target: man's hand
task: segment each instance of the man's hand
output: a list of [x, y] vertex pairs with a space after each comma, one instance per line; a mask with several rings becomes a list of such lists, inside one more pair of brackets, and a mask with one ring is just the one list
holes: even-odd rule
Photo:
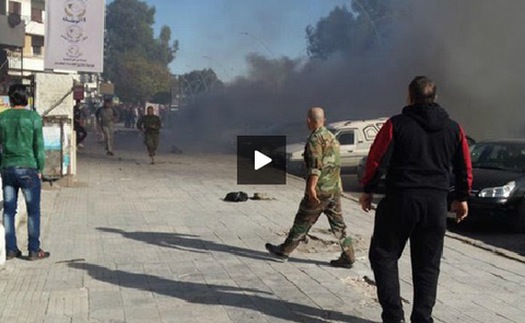
[[306, 193], [310, 202], [314, 204], [319, 204], [320, 202], [319, 198], [317, 197], [317, 193], [315, 189], [313, 190], [308, 190]]
[[456, 223], [459, 223], [465, 219], [468, 215], [468, 205], [466, 201], [462, 201], [454, 200], [451, 205], [451, 212], [455, 212], [456, 214]]
[[42, 173], [39, 172], [38, 175], [38, 177], [41, 181], [42, 179]]
[[309, 175], [309, 176], [307, 180], [307, 185], [306, 192], [305, 192], [308, 197], [309, 201], [314, 204], [319, 204], [320, 202], [319, 198], [318, 198], [316, 189], [319, 176], [315, 175]]
[[371, 206], [373, 198], [373, 194], [369, 193], [362, 193], [361, 197], [359, 198], [359, 202], [361, 206], [362, 210], [363, 210], [368, 213], [371, 209]]

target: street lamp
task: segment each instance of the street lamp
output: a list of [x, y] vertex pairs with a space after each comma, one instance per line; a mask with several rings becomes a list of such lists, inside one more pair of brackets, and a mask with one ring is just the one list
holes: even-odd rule
[[230, 78], [231, 75], [230, 74], [224, 66], [223, 64], [222, 64], [217, 60], [212, 57], [205, 55], [202, 56], [202, 57], [211, 61], [217, 64], [225, 73], [228, 78]]

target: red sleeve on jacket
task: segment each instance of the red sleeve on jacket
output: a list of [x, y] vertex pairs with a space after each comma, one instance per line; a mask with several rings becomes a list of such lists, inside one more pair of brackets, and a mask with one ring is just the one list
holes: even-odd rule
[[456, 180], [455, 190], [456, 192], [456, 199], [463, 201], [468, 199], [471, 189], [473, 180], [471, 159], [470, 152], [466, 136], [461, 126], [460, 127], [460, 148], [459, 152], [456, 157], [454, 168], [455, 168]]
[[376, 173], [377, 173], [382, 161], [384, 156], [392, 142], [393, 136], [393, 125], [390, 118], [385, 123], [381, 128], [374, 141], [370, 149], [366, 163], [365, 170], [362, 180], [363, 187], [367, 187], [371, 183], [373, 179], [378, 177]]
[[468, 186], [469, 194], [472, 187], [473, 177], [472, 172], [472, 168], [470, 152], [467, 139], [463, 129], [462, 129], [460, 125], [460, 129], [462, 144], [462, 148], [464, 160], [466, 166]]

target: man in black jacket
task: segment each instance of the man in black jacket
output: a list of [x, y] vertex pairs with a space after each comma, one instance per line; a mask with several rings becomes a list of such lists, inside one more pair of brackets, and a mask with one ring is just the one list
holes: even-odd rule
[[455, 175], [456, 194], [452, 207], [458, 222], [464, 219], [468, 212], [467, 202], [472, 182], [471, 162], [466, 137], [460, 125], [449, 118], [447, 112], [434, 101], [436, 97], [436, 87], [433, 81], [423, 76], [418, 76], [408, 86], [408, 106], [404, 107], [402, 114], [391, 117], [382, 127], [370, 149], [362, 182], [364, 191], [360, 199], [361, 208], [367, 212], [371, 209], [372, 195], [382, 174], [386, 169], [386, 194], [377, 207], [374, 230], [369, 253], [369, 257], [376, 281], [378, 298], [383, 310], [382, 315], [383, 322], [404, 322], [404, 314], [401, 301], [398, 272], [398, 261], [409, 238], [410, 240], [411, 256], [414, 296], [411, 322], [433, 322], [432, 311], [436, 297], [440, 262], [443, 250], [444, 236], [446, 229], [447, 195], [450, 182], [450, 169]]

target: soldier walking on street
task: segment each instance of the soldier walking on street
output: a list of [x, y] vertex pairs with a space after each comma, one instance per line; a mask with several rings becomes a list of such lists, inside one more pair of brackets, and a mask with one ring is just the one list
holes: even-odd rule
[[341, 198], [342, 184], [340, 174], [340, 147], [339, 143], [333, 134], [325, 128], [325, 118], [323, 109], [319, 107], [309, 109], [307, 116], [307, 125], [311, 133], [305, 146], [304, 159], [308, 173], [307, 183], [304, 197], [301, 202], [292, 227], [284, 243], [276, 246], [269, 243], [264, 245], [270, 254], [282, 260], [287, 260], [290, 254], [306, 236], [311, 228], [317, 221], [321, 213], [326, 213], [332, 231], [337, 238], [342, 251], [339, 258], [330, 262], [333, 267], [351, 268], [355, 260], [354, 250], [351, 238], [346, 235], [346, 226], [342, 215]]
[[106, 99], [102, 108], [99, 109], [96, 116], [99, 124], [102, 129], [104, 136], [106, 151], [107, 156], [113, 156], [114, 154], [113, 150], [114, 138], [114, 123], [118, 118], [112, 105], [112, 99]]
[[153, 106], [147, 106], [147, 115], [141, 116], [137, 123], [137, 128], [144, 133], [144, 142], [147, 148], [149, 155], [151, 159], [151, 164], [154, 164], [155, 160], [154, 159], [159, 144], [160, 130], [162, 126], [160, 117], [154, 114], [154, 110]]

